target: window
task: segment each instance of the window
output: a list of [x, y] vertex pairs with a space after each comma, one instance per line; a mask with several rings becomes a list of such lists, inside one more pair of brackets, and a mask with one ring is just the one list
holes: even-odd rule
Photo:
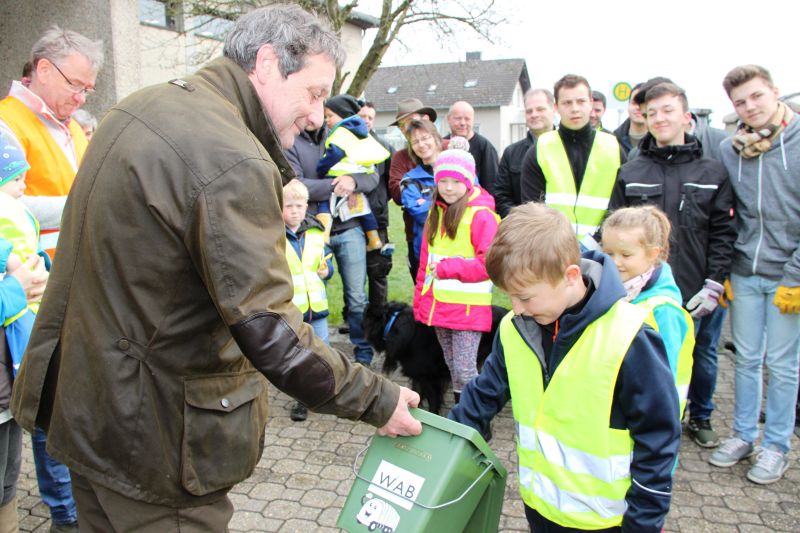
[[216, 17], [205, 15], [200, 15], [193, 18], [194, 31], [196, 35], [207, 38], [218, 40], [223, 40], [233, 25], [232, 21]]
[[139, 0], [139, 19], [142, 24], [174, 30], [180, 32], [181, 21], [179, 3], [174, 0]]
[[397, 86], [391, 86], [386, 90], [387, 94], [394, 94], [397, 92], [398, 88]]
[[524, 139], [527, 133], [527, 125], [524, 123], [509, 123], [510, 133], [510, 142], [512, 143]]
[[478, 80], [476, 79], [471, 79], [464, 82], [464, 88], [473, 88], [477, 86], [478, 84]]

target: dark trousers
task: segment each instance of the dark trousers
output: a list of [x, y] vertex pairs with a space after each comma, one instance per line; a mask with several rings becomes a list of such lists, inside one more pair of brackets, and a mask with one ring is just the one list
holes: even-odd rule
[[77, 503], [79, 516], [79, 526], [81, 533], [106, 533], [110, 532], [127, 533], [193, 533], [228, 532], [228, 525], [233, 513], [233, 507], [227, 495], [214, 503], [196, 507], [182, 508], [173, 508], [132, 499], [95, 483], [71, 470], [74, 497]]
[[[370, 306], [385, 306], [388, 299], [388, 276], [392, 268], [392, 257], [387, 257], [380, 254], [380, 250], [374, 250], [367, 253], [368, 300]], [[387, 229], [379, 229], [378, 232], [382, 242], [387, 243], [388, 241]]]
[[[588, 530], [586, 530], [562, 526], [544, 518], [543, 516], [533, 509], [525, 505], [525, 513], [532, 533], [580, 533]], [[592, 533], [621, 533], [621, 526], [597, 530], [592, 530]]]
[[22, 431], [20, 427], [13, 418], [5, 422], [0, 425], [0, 507], [10, 502], [16, 496], [16, 486], [20, 471], [22, 438]]

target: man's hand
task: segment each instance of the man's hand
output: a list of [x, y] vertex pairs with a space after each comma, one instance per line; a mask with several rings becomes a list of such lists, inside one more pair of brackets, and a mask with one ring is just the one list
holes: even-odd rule
[[782, 314], [796, 314], [800, 313], [800, 287], [794, 287], [778, 286], [773, 302], [779, 309]]
[[45, 269], [44, 260], [37, 255], [31, 255], [24, 263], [17, 265], [12, 265], [17, 268], [8, 268], [8, 275], [13, 276], [20, 284], [25, 292], [28, 302], [33, 303], [41, 300], [49, 274]]
[[724, 286], [710, 279], [706, 279], [703, 288], [687, 302], [686, 307], [687, 310], [693, 318], [701, 318], [710, 314], [714, 311], [719, 304], [720, 298], [725, 292]]
[[400, 394], [397, 406], [389, 421], [383, 426], [376, 431], [381, 436], [395, 437], [400, 436], [410, 436], [419, 435], [422, 429], [421, 423], [410, 414], [408, 407], [418, 407], [420, 398], [417, 393], [405, 387], [400, 387]]
[[345, 197], [355, 191], [356, 187], [355, 179], [349, 175], [343, 175], [335, 177], [332, 182], [333, 191], [336, 196]]

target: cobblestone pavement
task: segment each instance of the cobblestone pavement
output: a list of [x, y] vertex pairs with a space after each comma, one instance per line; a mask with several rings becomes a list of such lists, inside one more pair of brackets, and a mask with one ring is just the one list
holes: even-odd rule
[[[271, 418], [267, 427], [264, 454], [251, 478], [237, 485], [230, 494], [235, 510], [229, 529], [234, 532], [338, 532], [335, 523], [353, 480], [351, 466], [356, 453], [368, 443], [375, 430], [371, 426], [337, 419], [333, 416], [310, 414], [307, 421], [295, 424], [288, 416], [294, 401], [273, 389], [270, 398]], [[747, 461], [728, 469], [715, 468], [705, 461], [712, 451], [699, 448], [683, 435], [679, 464], [675, 477], [672, 507], [665, 526], [667, 532], [693, 533], [718, 532], [764, 533], [800, 531], [800, 465], [798, 461], [798, 439], [794, 438], [791, 465], [783, 480], [769, 486], [759, 486], [746, 480]], [[495, 420], [492, 447], [509, 471], [508, 482], [500, 528], [504, 532], [528, 532], [522, 504], [516, 488], [517, 478], [511, 411], [508, 406]], [[49, 529], [48, 510], [39, 498], [29, 440], [27, 435], [19, 491], [21, 531], [43, 533]], [[729, 434], [732, 423], [733, 395], [733, 361], [730, 352], [721, 349], [719, 375], [715, 399], [717, 406], [712, 423], [721, 436]], [[331, 337], [337, 347], [348, 350], [347, 340], [335, 335]], [[394, 376], [397, 381], [403, 383], [402, 377]]]

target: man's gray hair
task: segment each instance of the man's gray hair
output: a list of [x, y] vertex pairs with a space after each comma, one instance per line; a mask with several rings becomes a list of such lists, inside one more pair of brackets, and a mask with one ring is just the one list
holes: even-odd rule
[[523, 98], [523, 102], [531, 96], [535, 94], [543, 94], [547, 101], [550, 106], [554, 106], [555, 102], [554, 96], [552, 92], [545, 88], [531, 88], [526, 91]]
[[258, 51], [265, 44], [271, 45], [278, 59], [278, 67], [284, 78], [304, 68], [306, 59], [309, 55], [326, 54], [339, 69], [343, 64], [345, 57], [345, 52], [337, 36], [330, 28], [328, 24], [296, 5], [286, 4], [275, 4], [269, 6], [253, 10], [239, 18], [225, 39], [223, 54], [234, 61], [248, 73], [254, 71]]
[[98, 72], [102, 66], [104, 61], [103, 44], [101, 40], [94, 41], [72, 30], [62, 29], [55, 24], [47, 30], [33, 46], [31, 53], [31, 62], [35, 66], [42, 57], [56, 63], [64, 60], [73, 53], [77, 53], [86, 57], [89, 61], [93, 71]]

